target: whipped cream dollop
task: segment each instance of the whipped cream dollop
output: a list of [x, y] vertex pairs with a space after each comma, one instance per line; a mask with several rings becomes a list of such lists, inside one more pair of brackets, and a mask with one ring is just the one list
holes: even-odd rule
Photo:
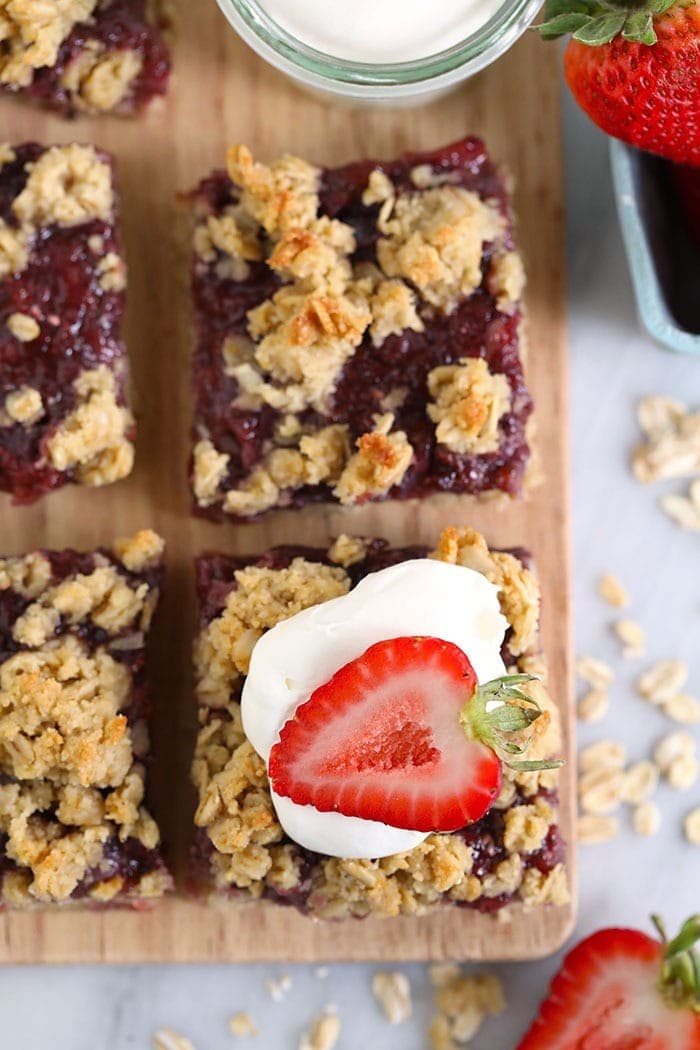
[[[303, 611], [282, 622], [263, 635], [254, 648], [242, 696], [242, 722], [248, 740], [266, 763], [284, 725], [317, 688], [329, 680], [335, 672], [380, 640], [415, 635], [436, 637], [457, 645], [468, 657], [481, 684], [506, 673], [499, 651], [508, 625], [500, 611], [497, 587], [473, 569], [425, 558], [407, 561], [366, 576], [349, 593]], [[428, 835], [334, 812], [321, 812], [313, 806], [298, 804], [272, 791], [272, 800], [280, 823], [289, 837], [309, 850], [343, 858], [378, 858], [409, 850], [421, 843]]]

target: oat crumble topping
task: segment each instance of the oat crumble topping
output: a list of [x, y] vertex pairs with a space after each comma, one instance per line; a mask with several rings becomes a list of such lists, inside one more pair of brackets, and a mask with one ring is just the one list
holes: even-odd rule
[[2, 48], [0, 55], [0, 82], [20, 87], [28, 85], [31, 81], [35, 70], [55, 63], [60, 46], [77, 23], [85, 21], [97, 6], [97, 0], [54, 0], [48, 4], [43, 0], [2, 0], [0, 7], [0, 41]]
[[498, 211], [475, 194], [461, 187], [446, 185], [419, 193], [390, 198], [383, 204], [378, 220], [378, 228], [382, 235], [377, 245], [377, 256], [382, 269], [387, 276], [405, 278], [417, 287], [425, 300], [446, 312], [453, 307], [459, 296], [471, 294], [482, 282], [481, 263], [484, 245], [501, 237], [504, 229], [504, 220]]
[[55, 224], [67, 227], [98, 219], [109, 220], [113, 209], [112, 175], [109, 164], [99, 157], [94, 147], [74, 144], [49, 148], [29, 168], [29, 176], [24, 188], [12, 203], [12, 211], [19, 221], [34, 226]]
[[647, 397], [641, 400], [638, 407], [638, 420], [647, 440], [635, 448], [632, 459], [633, 470], [639, 481], [650, 483], [665, 478], [681, 477], [700, 472], [700, 412], [692, 414], [684, 404], [667, 397], [658, 395]]
[[59, 84], [70, 93], [73, 104], [78, 110], [92, 112], [105, 112], [116, 109], [129, 93], [135, 80], [141, 72], [143, 64], [142, 55], [129, 49], [106, 52], [100, 41], [88, 40], [75, 58], [69, 63], [59, 79]]
[[19, 423], [25, 426], [30, 426], [37, 422], [44, 414], [43, 402], [39, 391], [29, 386], [25, 386], [11, 392], [6, 396], [4, 404], [4, 411], [10, 423]]
[[61, 471], [76, 469], [79, 480], [88, 485], [99, 485], [118, 480], [130, 473], [133, 462], [133, 446], [126, 436], [135, 423], [127, 408], [120, 405], [117, 399], [117, 383], [115, 375], [107, 366], [101, 364], [98, 368], [81, 373], [73, 384], [78, 398], [77, 407], [63, 419], [47, 441], [47, 449], [52, 465]]
[[28, 342], [33, 340], [39, 336], [41, 330], [39, 325], [35, 319], [28, 314], [20, 313], [13, 313], [7, 319], [6, 324], [13, 336], [22, 342]]
[[360, 436], [356, 443], [358, 451], [351, 456], [341, 474], [333, 491], [342, 504], [361, 502], [368, 498], [387, 494], [391, 488], [401, 483], [413, 459], [413, 450], [403, 431], [390, 432], [394, 422], [394, 413], [374, 416], [375, 429]]
[[460, 453], [481, 454], [495, 451], [499, 445], [499, 422], [510, 409], [511, 393], [508, 379], [503, 375], [490, 373], [487, 362], [480, 358], [466, 358], [456, 365], [439, 366], [428, 374], [428, 387], [432, 401], [427, 404], [429, 418], [436, 424], [437, 441], [444, 444], [451, 450]]

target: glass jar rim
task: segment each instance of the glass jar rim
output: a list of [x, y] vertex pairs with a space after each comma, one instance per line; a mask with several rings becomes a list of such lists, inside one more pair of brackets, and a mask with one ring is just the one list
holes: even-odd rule
[[508, 49], [533, 21], [543, 0], [505, 0], [492, 18], [471, 35], [449, 48], [423, 58], [397, 63], [365, 63], [340, 58], [311, 47], [278, 24], [262, 7], [259, 0], [218, 0], [219, 5], [250, 46], [269, 59], [276, 58], [278, 63], [289, 72], [304, 70], [313, 80], [334, 82], [339, 88], [377, 89], [395, 87], [408, 89], [428, 82], [452, 80], [450, 75], [458, 71], [462, 75], [476, 73]]

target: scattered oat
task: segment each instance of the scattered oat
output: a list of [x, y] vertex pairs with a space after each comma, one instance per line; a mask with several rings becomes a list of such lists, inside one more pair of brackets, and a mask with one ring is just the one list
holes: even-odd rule
[[663, 711], [666, 716], [672, 720], [684, 724], [696, 724], [700, 722], [700, 701], [694, 697], [683, 693], [679, 693], [664, 703], [663, 707]]
[[392, 1024], [399, 1024], [408, 1020], [411, 1016], [412, 1010], [410, 982], [404, 973], [393, 971], [395, 972], [379, 972], [374, 975], [372, 982], [372, 990], [388, 1021]]
[[676, 790], [685, 791], [690, 789], [696, 782], [700, 773], [700, 766], [694, 755], [685, 754], [679, 756], [672, 761], [665, 774], [669, 784]]
[[672, 763], [679, 757], [694, 757], [696, 748], [694, 738], [686, 731], [680, 730], [668, 734], [659, 741], [654, 749], [653, 756], [655, 763], [663, 774], [667, 773]]
[[619, 579], [613, 573], [606, 573], [601, 578], [599, 582], [599, 594], [608, 604], [615, 608], [625, 608], [629, 603], [629, 595], [627, 590]]
[[496, 976], [486, 973], [464, 975], [457, 966], [450, 975], [447, 970], [436, 986], [436, 1005], [439, 1012], [434, 1018], [429, 1031], [430, 1038], [433, 1050], [454, 1050], [455, 1044], [463, 1045], [469, 1042], [479, 1029], [487, 1016], [499, 1014], [506, 1008], [501, 982]]
[[637, 834], [646, 837], [654, 836], [659, 830], [661, 823], [661, 813], [658, 806], [653, 801], [645, 801], [636, 807], [633, 813], [633, 825]]
[[578, 758], [579, 769], [582, 773], [601, 768], [622, 770], [626, 760], [626, 749], [624, 745], [613, 740], [603, 739], [582, 749], [579, 753]]
[[580, 776], [578, 786], [580, 804], [583, 811], [588, 814], [597, 815], [607, 815], [618, 809], [621, 803], [624, 776], [621, 771], [603, 768], [584, 773]]
[[647, 440], [635, 448], [632, 459], [633, 470], [638, 480], [648, 483], [664, 478], [689, 476], [700, 471], [700, 413], [691, 414], [684, 404], [662, 396], [651, 396], [641, 400], [638, 407], [638, 418]]
[[590, 814], [579, 815], [577, 828], [578, 840], [581, 845], [593, 845], [608, 842], [617, 836], [619, 832], [619, 822], [614, 816], [602, 816]]
[[700, 806], [690, 811], [686, 816], [684, 822], [684, 829], [686, 838], [690, 844], [700, 846]]
[[321, 980], [325, 979], [329, 976], [330, 972], [330, 968], [327, 966], [320, 966], [315, 969], [314, 974], [316, 978]]
[[266, 980], [265, 985], [271, 999], [275, 1002], [282, 1002], [292, 987], [292, 977], [286, 973], [278, 977]]
[[659, 774], [657, 766], [652, 762], [645, 759], [632, 764], [624, 773], [623, 778], [621, 796], [623, 802], [639, 805], [647, 801], [656, 790], [659, 782]]
[[259, 1030], [248, 1013], [244, 1012], [238, 1012], [229, 1019], [229, 1027], [232, 1034], [239, 1038], [254, 1037], [259, 1034]]
[[333, 1050], [339, 1038], [341, 1025], [338, 1016], [333, 1013], [324, 1013], [315, 1018], [307, 1032], [303, 1034], [298, 1044], [298, 1050]]
[[695, 531], [700, 531], [700, 478], [691, 484], [687, 498], [673, 494], [667, 494], [660, 499], [660, 504], [665, 513], [683, 528]]
[[596, 689], [603, 690], [607, 688], [613, 681], [615, 677], [613, 669], [603, 661], [590, 656], [583, 656], [578, 658], [576, 665], [576, 673], [578, 677]]
[[153, 1037], [153, 1050], [194, 1050], [194, 1047], [190, 1040], [169, 1028], [165, 1028], [156, 1031]]
[[683, 687], [688, 677], [688, 668], [684, 661], [677, 660], [660, 661], [653, 665], [638, 679], [637, 686], [639, 694], [644, 698], [655, 704], [662, 704], [676, 696]]
[[609, 696], [606, 690], [594, 688], [587, 692], [578, 704], [577, 713], [579, 720], [586, 722], [595, 722], [601, 720], [607, 713], [609, 709]]
[[614, 625], [614, 629], [618, 637], [623, 644], [623, 656], [628, 659], [640, 658], [644, 655], [646, 644], [646, 636], [644, 630], [636, 621], [629, 619], [620, 619]]

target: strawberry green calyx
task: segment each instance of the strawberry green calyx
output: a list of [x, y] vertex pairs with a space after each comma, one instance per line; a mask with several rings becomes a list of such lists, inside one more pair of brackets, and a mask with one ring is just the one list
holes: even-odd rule
[[653, 915], [651, 920], [661, 936], [664, 953], [659, 988], [667, 1002], [680, 1008], [690, 1009], [700, 1014], [700, 952], [697, 945], [700, 940], [700, 915], [693, 915], [685, 922], [677, 936], [669, 941], [664, 925], [659, 916]]
[[543, 22], [535, 28], [544, 39], [550, 40], [568, 34], [581, 43], [594, 47], [609, 43], [620, 34], [627, 41], [651, 46], [658, 41], [653, 21], [670, 9], [679, 0], [576, 0], [546, 0]]
[[523, 760], [517, 757], [525, 754], [530, 742], [528, 738], [521, 742], [511, 739], [511, 735], [525, 731], [544, 713], [536, 701], [518, 687], [536, 679], [534, 675], [514, 674], [497, 678], [476, 688], [472, 696], [460, 712], [460, 724], [468, 737], [483, 743], [491, 749], [506, 766], [518, 771], [532, 771], [559, 768], [563, 761]]

